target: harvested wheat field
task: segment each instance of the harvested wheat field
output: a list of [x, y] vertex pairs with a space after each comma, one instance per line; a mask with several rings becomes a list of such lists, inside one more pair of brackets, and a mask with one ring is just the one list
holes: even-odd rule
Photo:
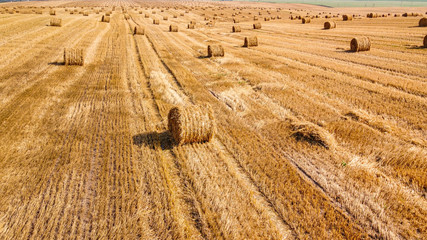
[[426, 39], [427, 29], [419, 22], [427, 13], [426, 7], [332, 8], [310, 5], [243, 2], [187, 1], [53, 1], [0, 3], [0, 239], [344, 239], [427, 239], [427, 56]]

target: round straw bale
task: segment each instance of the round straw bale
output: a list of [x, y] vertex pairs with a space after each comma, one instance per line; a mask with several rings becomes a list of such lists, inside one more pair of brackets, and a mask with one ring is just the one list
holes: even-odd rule
[[398, 14], [394, 14], [394, 17], [400, 17], [402, 15]]
[[261, 23], [257, 22], [258, 23], [254, 23], [253, 26], [254, 29], [261, 29]]
[[144, 35], [145, 31], [145, 29], [143, 27], [139, 26], [135, 26], [134, 29], [134, 35]]
[[348, 15], [346, 14], [341, 17], [343, 17], [343, 21], [351, 21], [353, 19], [352, 15]]
[[177, 18], [178, 16], [177, 15], [173, 15], [173, 18]]
[[158, 25], [159, 25], [159, 20], [157, 19], [153, 19], [153, 24]]
[[324, 29], [331, 29], [336, 28], [336, 23], [333, 21], [328, 21], [324, 23]]
[[76, 65], [83, 66], [84, 64], [84, 60], [83, 51], [82, 49], [72, 48], [65, 48], [64, 51], [64, 64], [67, 65]]
[[168, 20], [168, 18], [169, 17], [165, 16], [164, 15], [163, 20]]
[[426, 49], [427, 47], [427, 34], [424, 38], [423, 44]]
[[52, 9], [53, 10], [50, 10], [49, 14], [52, 15], [56, 15], [56, 11]]
[[425, 17], [424, 17], [420, 19], [419, 24], [420, 27], [427, 27], [427, 18]]
[[105, 22], [109, 23], [110, 21], [110, 17], [108, 16], [103, 15], [101, 19], [101, 22]]
[[271, 18], [270, 17], [266, 17], [265, 16], [264, 21], [270, 21]]
[[126, 20], [130, 19], [130, 15], [128, 14], [124, 14], [124, 16], [125, 20]]
[[149, 14], [145, 14], [144, 16], [145, 18], [149, 18], [150, 17]]
[[189, 23], [187, 26], [188, 29], [195, 29], [195, 24]]
[[56, 26], [61, 27], [62, 25], [62, 19], [58, 18], [51, 18], [50, 21], [50, 26]]
[[357, 38], [353, 38], [350, 43], [351, 51], [355, 52], [362, 51], [369, 51], [371, 46], [371, 42], [369, 38], [370, 37], [359, 37]]
[[190, 107], [175, 107], [170, 110], [168, 116], [168, 127], [171, 134], [173, 138], [178, 145], [189, 143], [194, 143], [209, 142], [213, 137], [216, 131], [216, 126], [215, 121], [212, 110], [210, 106], [192, 106]]
[[233, 26], [232, 28], [232, 32], [241, 32], [241, 27], [239, 26]]
[[224, 55], [224, 50], [222, 46], [223, 45], [208, 45], [208, 57], [223, 57]]
[[254, 21], [257, 21], [258, 19], [257, 15], [256, 17], [255, 15], [253, 18]]
[[234, 18], [236, 19], [233, 19], [234, 24], [235, 23], [239, 23], [240, 21], [241, 20]]
[[310, 23], [311, 21], [311, 19], [309, 18], [302, 18], [302, 24]]
[[242, 46], [247, 47], [258, 46], [258, 40], [256, 36], [251, 36], [253, 37], [245, 37], [244, 41], [244, 45]]
[[367, 16], [369, 18], [377, 18], [378, 16], [378, 14], [376, 13], [368, 13]]
[[171, 24], [169, 28], [169, 31], [172, 32], [178, 32], [178, 26], [174, 24]]

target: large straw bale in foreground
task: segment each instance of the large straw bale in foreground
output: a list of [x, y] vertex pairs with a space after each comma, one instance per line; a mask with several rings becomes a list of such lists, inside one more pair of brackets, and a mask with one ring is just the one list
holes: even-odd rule
[[258, 46], [258, 38], [255, 36], [251, 36], [253, 37], [245, 37], [244, 41], [244, 45], [242, 46], [246, 47], [249, 47]]
[[62, 25], [62, 19], [58, 18], [51, 18], [50, 21], [50, 26], [56, 26], [61, 27]]
[[145, 31], [144, 27], [140, 26], [135, 26], [134, 29], [134, 35], [144, 35]]
[[223, 45], [208, 45], [208, 57], [223, 57], [224, 55], [224, 50], [222, 46]]
[[212, 109], [208, 106], [200, 107], [202, 106], [193, 106], [189, 107], [175, 107], [170, 110], [168, 117], [168, 128], [177, 144], [181, 145], [188, 143], [207, 142], [211, 140], [214, 135], [216, 130], [216, 126], [212, 111]]
[[424, 39], [423, 43], [425, 48], [427, 48], [427, 34], [424, 38]]
[[421, 18], [419, 22], [419, 26], [422, 27], [427, 27], [427, 18], [425, 17], [423, 18]]
[[83, 51], [82, 49], [72, 48], [65, 48], [64, 51], [64, 61], [65, 65], [76, 65], [83, 66], [84, 64], [84, 60]]
[[350, 43], [351, 51], [355, 52], [362, 51], [369, 51], [371, 46], [371, 42], [369, 38], [370, 37], [359, 37], [357, 38], [353, 38]]
[[105, 22], [109, 23], [110, 21], [110, 17], [105, 15], [103, 15], [101, 19], [101, 22]]

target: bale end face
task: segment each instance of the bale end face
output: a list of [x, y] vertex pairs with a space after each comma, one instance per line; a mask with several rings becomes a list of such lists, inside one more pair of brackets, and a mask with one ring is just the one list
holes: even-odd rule
[[233, 26], [232, 28], [232, 32], [241, 32], [241, 30], [240, 26]]
[[224, 55], [224, 50], [222, 46], [223, 45], [208, 45], [208, 57], [223, 57]]
[[369, 51], [371, 46], [371, 42], [369, 38], [367, 37], [361, 37], [359, 38], [353, 38], [350, 43], [350, 47], [352, 52], [367, 51]]
[[242, 46], [246, 47], [249, 47], [258, 46], [258, 40], [256, 36], [252, 37], [245, 37], [244, 41], [244, 45]]
[[213, 137], [216, 131], [216, 126], [212, 111], [212, 109], [208, 106], [204, 107], [196, 106], [190, 107], [175, 107], [171, 109], [168, 115], [168, 127], [170, 132], [173, 138], [178, 145], [189, 143], [194, 143], [209, 142]]
[[64, 51], [64, 64], [67, 65], [74, 65], [83, 66], [84, 64], [84, 59], [83, 50], [81, 49], [69, 48], [65, 48]]
[[425, 17], [423, 18], [421, 18], [419, 22], [419, 27], [427, 27], [427, 18]]

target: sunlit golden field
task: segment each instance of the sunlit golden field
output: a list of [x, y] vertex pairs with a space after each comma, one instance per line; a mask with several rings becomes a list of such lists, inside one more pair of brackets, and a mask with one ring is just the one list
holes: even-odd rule
[[[427, 8], [329, 8], [312, 5], [230, 2], [112, 0], [108, 1], [57, 1], [0, 3], [0, 239], [415, 239], [427, 239], [427, 47], [427, 27], [419, 27], [420, 20], [427, 15]], [[210, 106], [217, 132], [209, 141], [177, 144], [168, 128], [168, 112], [174, 107]], [[370, 51], [350, 52], [350, 40], [369, 36]], [[224, 57], [208, 57], [208, 44], [223, 46]], [[257, 36], [258, 46], [243, 47], [245, 37]], [[325, 21], [335, 21], [336, 28], [324, 30]], [[66, 55], [76, 58], [64, 61], [64, 48], [71, 49]], [[367, 13], [377, 13], [380, 17], [367, 19]], [[297, 16], [307, 17], [311, 22], [304, 24]], [[207, 116], [195, 119], [204, 126]], [[351, 15], [353, 20], [343, 21], [343, 14]], [[170, 32], [170, 25], [177, 26], [177, 32]], [[253, 23], [261, 23], [261, 29], [254, 29]], [[404, 13], [419, 13], [414, 16], [403, 17]], [[233, 26], [242, 31], [232, 32]]]

